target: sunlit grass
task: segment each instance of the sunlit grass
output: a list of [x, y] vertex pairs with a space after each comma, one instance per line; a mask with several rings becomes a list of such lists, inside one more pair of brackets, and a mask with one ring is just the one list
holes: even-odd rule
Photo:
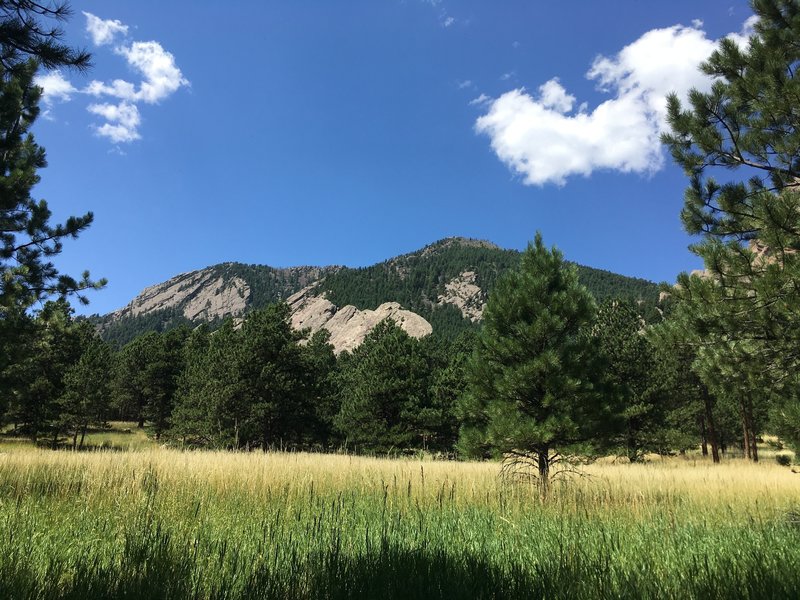
[[642, 464], [597, 464], [586, 467], [586, 477], [555, 485], [549, 502], [542, 504], [534, 487], [502, 483], [495, 463], [395, 460], [336, 455], [199, 452], [153, 449], [134, 452], [53, 452], [28, 448], [0, 454], [0, 597], [28, 598], [95, 597], [300, 598], [648, 597], [653, 598], [796, 597], [800, 576], [800, 476], [772, 462], [754, 465], [737, 459], [716, 466], [705, 460], [674, 458]]
[[[144, 428], [138, 428], [135, 422], [119, 421], [111, 421], [107, 427], [89, 429], [83, 441], [82, 450], [99, 450], [136, 451], [146, 449], [153, 449], [158, 445]], [[9, 428], [0, 437], [0, 452], [7, 451], [16, 451], [32, 447], [33, 445], [30, 439], [20, 434], [16, 434]], [[71, 449], [73, 444], [72, 437], [60, 436], [57, 440], [57, 447], [64, 449]], [[52, 439], [39, 439], [39, 445], [50, 448]]]

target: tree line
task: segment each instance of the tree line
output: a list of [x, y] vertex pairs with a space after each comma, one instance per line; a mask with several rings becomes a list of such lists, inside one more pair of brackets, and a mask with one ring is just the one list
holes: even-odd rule
[[[498, 457], [511, 450], [529, 449], [538, 435], [555, 435], [545, 445], [588, 455], [613, 451], [637, 462], [651, 452], [666, 454], [701, 446], [717, 458], [722, 450], [746, 444], [739, 418], [740, 406], [726, 394], [714, 394], [692, 371], [693, 357], [659, 333], [666, 325], [645, 322], [635, 302], [614, 300], [599, 305], [577, 280], [575, 270], [539, 240], [523, 255], [521, 266], [502, 278], [490, 300], [483, 329], [452, 340], [434, 335], [416, 340], [388, 319], [377, 326], [355, 350], [335, 355], [325, 330], [314, 333], [292, 330], [288, 305], [278, 303], [250, 313], [243, 321], [226, 320], [219, 329], [179, 327], [163, 333], [146, 332], [118, 350], [100, 338], [89, 321], [74, 318], [66, 301], [49, 302], [37, 315], [19, 315], [14, 364], [2, 372], [2, 421], [9, 435], [24, 435], [44, 446], [83, 448], [86, 433], [113, 420], [132, 421], [159, 441], [181, 447], [240, 449], [305, 449], [411, 453], [421, 450], [459, 456]], [[768, 427], [768, 413], [753, 410], [753, 432]]]

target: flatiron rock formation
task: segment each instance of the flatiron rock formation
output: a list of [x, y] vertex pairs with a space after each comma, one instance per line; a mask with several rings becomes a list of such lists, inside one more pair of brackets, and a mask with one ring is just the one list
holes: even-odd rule
[[420, 338], [432, 333], [432, 327], [427, 320], [413, 312], [403, 309], [399, 303], [393, 302], [383, 303], [374, 310], [361, 310], [351, 305], [339, 308], [323, 296], [313, 296], [314, 286], [310, 286], [289, 297], [287, 301], [292, 312], [292, 326], [297, 329], [309, 328], [312, 334], [324, 328], [331, 333], [330, 341], [336, 353], [353, 350], [362, 343], [367, 334], [379, 323], [388, 318], [392, 319], [396, 324], [413, 337]]
[[224, 278], [216, 274], [212, 268], [202, 270], [181, 274], [162, 283], [146, 288], [126, 306], [112, 313], [113, 318], [133, 317], [158, 310], [181, 306], [184, 317], [192, 321], [200, 319], [207, 321], [243, 313], [247, 305], [250, 294], [250, 287], [241, 277]]

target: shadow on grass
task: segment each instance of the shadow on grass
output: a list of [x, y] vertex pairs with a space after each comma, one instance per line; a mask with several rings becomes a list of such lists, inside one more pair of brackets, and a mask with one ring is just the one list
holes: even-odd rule
[[157, 521], [145, 516], [127, 531], [118, 556], [102, 559], [79, 551], [33, 559], [23, 549], [0, 557], [0, 597], [21, 600], [145, 599], [269, 600], [278, 599], [367, 599], [371, 600], [422, 599], [657, 598], [694, 598], [713, 599], [742, 598], [797, 598], [795, 573], [778, 570], [764, 563], [762, 555], [750, 554], [721, 561], [714, 567], [688, 561], [674, 573], [658, 575], [646, 559], [637, 564], [614, 565], [606, 551], [568, 557], [548, 554], [525, 563], [521, 560], [501, 564], [463, 551], [455, 553], [442, 549], [411, 549], [387, 544], [366, 553], [352, 555], [340, 552], [339, 545], [305, 555], [290, 548], [275, 549], [257, 557], [240, 554], [235, 544], [223, 539], [201, 550], [186, 539], [177, 540]]

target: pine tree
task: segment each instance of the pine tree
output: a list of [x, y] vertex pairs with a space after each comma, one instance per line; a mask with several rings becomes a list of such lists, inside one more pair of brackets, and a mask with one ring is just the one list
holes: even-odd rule
[[10, 420], [19, 427], [36, 443], [44, 435], [49, 435], [53, 449], [57, 446], [59, 436], [63, 431], [60, 419], [60, 401], [65, 391], [65, 375], [72, 365], [78, 361], [82, 351], [82, 334], [72, 319], [72, 310], [64, 299], [47, 303], [32, 322], [32, 327], [27, 330], [28, 335], [22, 340], [27, 347], [21, 352], [22, 358], [13, 368], [17, 375], [11, 394]]
[[[727, 372], [750, 373], [740, 381], [749, 397], [763, 404], [763, 397], [779, 398], [783, 402], [793, 402], [800, 382], [800, 273], [800, 136], [797, 125], [797, 98], [800, 93], [800, 82], [794, 77], [800, 62], [800, 3], [795, 0], [754, 0], [753, 7], [758, 19], [746, 49], [727, 38], [701, 68], [715, 80], [709, 93], [691, 92], [687, 108], [673, 95], [668, 102], [668, 117], [672, 132], [663, 137], [677, 163], [685, 170], [690, 180], [681, 217], [688, 232], [701, 235], [701, 242], [692, 249], [705, 260], [706, 277], [681, 275], [676, 293], [683, 302], [683, 326], [706, 348], [702, 376], [708, 385], [725, 377]], [[723, 170], [725, 182], [720, 184], [712, 175]], [[744, 422], [748, 409], [742, 408]]]
[[645, 453], [662, 449], [662, 428], [665, 408], [663, 383], [658, 376], [655, 350], [644, 334], [646, 325], [632, 302], [618, 301], [607, 301], [600, 308], [593, 323], [592, 334], [598, 341], [599, 349], [607, 363], [606, 374], [608, 383], [620, 393], [622, 428], [618, 443], [632, 463], [640, 461]]
[[330, 444], [333, 433], [333, 424], [335, 416], [339, 412], [338, 397], [335, 391], [334, 375], [336, 368], [336, 358], [333, 347], [330, 343], [330, 332], [323, 328], [313, 334], [303, 349], [303, 357], [307, 379], [305, 394], [308, 396], [308, 402], [312, 410], [307, 427], [311, 441], [320, 444], [325, 447]]
[[104, 425], [109, 414], [111, 389], [110, 375], [113, 370], [113, 352], [108, 344], [95, 335], [90, 325], [84, 322], [80, 332], [83, 350], [77, 362], [67, 369], [64, 375], [64, 392], [59, 401], [58, 416], [62, 429], [73, 434], [72, 449], [79, 449], [83, 447], [87, 431], [90, 426], [99, 426]]
[[484, 326], [468, 370], [469, 389], [459, 409], [464, 420], [460, 441], [461, 450], [470, 453], [492, 451], [517, 459], [530, 459], [534, 462], [542, 497], [548, 494], [551, 467], [559, 455], [577, 447], [598, 442], [601, 425], [614, 422], [603, 393], [603, 384], [596, 343], [585, 331], [594, 316], [595, 303], [588, 291], [578, 283], [576, 268], [566, 265], [560, 252], [545, 247], [539, 233], [522, 256], [519, 268], [500, 280], [489, 299], [484, 315]]
[[51, 259], [60, 252], [64, 238], [75, 238], [91, 224], [94, 215], [88, 213], [80, 217], [70, 217], [62, 224], [50, 225], [51, 212], [44, 200], [36, 201], [31, 196], [32, 189], [39, 181], [38, 170], [46, 166], [45, 151], [36, 144], [30, 130], [39, 112], [38, 103], [42, 90], [32, 84], [37, 65], [33, 61], [19, 67], [13, 77], [0, 77], [0, 311], [9, 311], [18, 308], [25, 309], [37, 301], [52, 294], [65, 295], [77, 292], [79, 300], [86, 302], [80, 291], [102, 286], [104, 282], [93, 282], [85, 272], [80, 280], [58, 273]]
[[66, 20], [73, 13], [68, 2], [41, 2], [33, 0], [0, 0], [0, 64], [6, 72], [11, 72], [33, 58], [46, 69], [66, 67], [81, 71], [90, 68], [91, 55], [84, 50], [71, 47], [62, 43], [63, 31], [57, 24]]
[[394, 449], [407, 449], [423, 447], [434, 429], [439, 426], [438, 414], [432, 410], [429, 394], [429, 366], [419, 341], [411, 337], [389, 318], [374, 327], [359, 347], [348, 357], [340, 357], [341, 366], [340, 379], [341, 409], [335, 420], [336, 426], [347, 442], [366, 450], [385, 452]]
[[236, 350], [237, 375], [241, 383], [242, 401], [246, 407], [247, 417], [243, 434], [247, 442], [260, 446], [265, 451], [271, 447], [301, 442], [314, 410], [306, 393], [307, 374], [299, 341], [304, 335], [293, 330], [290, 321], [290, 308], [283, 302], [250, 313], [242, 326], [240, 343]]

